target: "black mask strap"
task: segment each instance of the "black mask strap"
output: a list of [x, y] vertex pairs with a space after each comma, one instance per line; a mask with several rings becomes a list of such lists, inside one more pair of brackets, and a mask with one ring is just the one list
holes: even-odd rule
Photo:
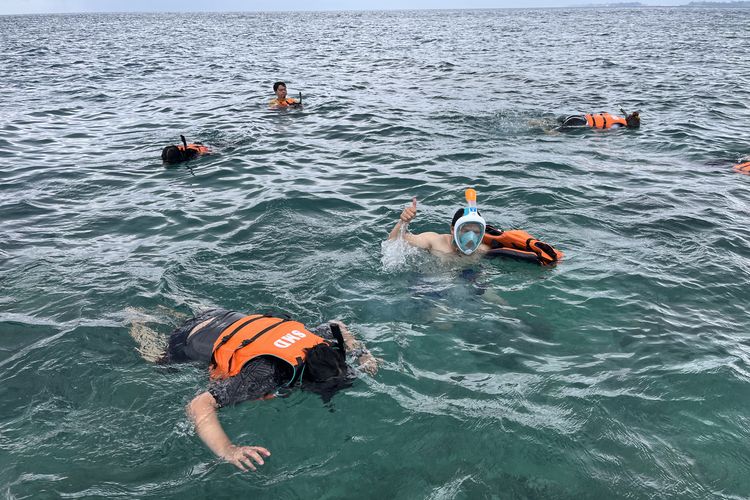
[[346, 353], [346, 348], [342, 333], [339, 325], [335, 323], [329, 323], [330, 328], [332, 333], [338, 344], [342, 357], [345, 357]]
[[188, 149], [187, 143], [185, 138], [184, 135], [180, 135], [181, 140], [183, 144], [184, 148], [181, 152], [183, 161], [189, 160]]

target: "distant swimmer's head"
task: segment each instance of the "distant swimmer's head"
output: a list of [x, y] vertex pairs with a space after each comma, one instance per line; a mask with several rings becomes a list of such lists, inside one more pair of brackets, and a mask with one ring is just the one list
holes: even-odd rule
[[476, 211], [471, 211], [469, 207], [456, 210], [451, 223], [451, 232], [453, 236], [454, 243], [460, 252], [466, 255], [471, 255], [478, 249], [482, 242], [482, 239], [485, 233], [486, 224], [480, 212]]
[[626, 116], [625, 121], [626, 119], [626, 128], [640, 128], [640, 116], [638, 111], [634, 111]]
[[334, 393], [340, 389], [350, 386], [352, 382], [345, 359], [345, 354], [338, 348], [324, 342], [313, 347], [305, 350], [305, 363], [302, 375], [302, 386], [307, 390], [317, 393], [326, 401], [330, 400]]
[[186, 160], [185, 156], [182, 150], [177, 146], [171, 145], [163, 148], [161, 155], [162, 161], [169, 164], [174, 164], [182, 162]]
[[287, 88], [285, 82], [281, 81], [278, 81], [273, 84], [273, 89], [278, 99], [285, 99], [287, 95]]

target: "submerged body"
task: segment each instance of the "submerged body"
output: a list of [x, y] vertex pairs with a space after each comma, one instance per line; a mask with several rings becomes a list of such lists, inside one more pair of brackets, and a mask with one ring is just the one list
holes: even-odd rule
[[183, 144], [166, 146], [162, 151], [161, 156], [163, 162], [169, 164], [175, 164], [191, 160], [204, 155], [210, 154], [210, 149], [206, 146], [199, 143], [192, 143], [188, 144], [184, 136], [180, 135], [181, 140]]
[[634, 112], [623, 117], [617, 116], [602, 112], [597, 114], [572, 115], [559, 118], [560, 128], [588, 128], [605, 129], [628, 128], [640, 128], [640, 117], [638, 112]]
[[171, 334], [166, 351], [157, 363], [162, 364], [196, 362], [204, 363], [209, 369], [211, 381], [209, 388], [194, 398], [187, 406], [187, 412], [194, 424], [197, 434], [216, 455], [242, 469], [255, 469], [255, 464], [263, 464], [263, 458], [271, 455], [267, 449], [259, 446], [235, 446], [222, 429], [216, 409], [250, 400], [264, 400], [274, 398], [283, 390], [288, 390], [297, 385], [319, 394], [327, 401], [339, 389], [349, 386], [356, 373], [346, 363], [346, 353], [353, 355], [367, 372], [374, 373], [377, 369], [376, 360], [351, 335], [343, 323], [336, 321], [325, 323], [309, 330], [301, 323], [285, 318], [260, 314], [248, 315], [223, 309], [211, 309], [187, 321]]

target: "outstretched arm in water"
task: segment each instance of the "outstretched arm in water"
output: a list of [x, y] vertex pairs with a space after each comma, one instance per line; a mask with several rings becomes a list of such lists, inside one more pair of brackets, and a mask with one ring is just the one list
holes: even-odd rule
[[348, 352], [358, 352], [357, 361], [361, 368], [370, 375], [376, 375], [378, 368], [378, 359], [373, 356], [366, 348], [363, 343], [355, 339], [349, 331], [344, 323], [340, 321], [330, 321], [339, 326]]
[[194, 424], [197, 433], [207, 447], [219, 457], [232, 464], [244, 471], [257, 469], [254, 462], [260, 465], [264, 464], [263, 457], [269, 457], [270, 453], [266, 448], [258, 446], [237, 446], [232, 443], [224, 431], [218, 419], [217, 411], [218, 405], [215, 398], [208, 392], [203, 392], [192, 400], [187, 406], [187, 413]]

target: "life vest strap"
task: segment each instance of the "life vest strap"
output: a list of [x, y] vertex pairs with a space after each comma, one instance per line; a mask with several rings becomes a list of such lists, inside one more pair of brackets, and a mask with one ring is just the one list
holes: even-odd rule
[[259, 332], [249, 339], [244, 340], [234, 351], [231, 356], [227, 364], [227, 372], [231, 373], [232, 362], [236, 353], [243, 348], [250, 344], [264, 334], [269, 331], [286, 322], [291, 322], [287, 319], [281, 319], [281, 320], [265, 328]]
[[270, 317], [266, 315], [258, 315], [242, 323], [238, 326], [231, 332], [223, 337], [220, 342], [216, 345], [214, 347], [211, 358], [211, 366], [216, 367], [217, 365], [214, 354], [219, 348], [225, 344], [237, 333], [243, 328], [249, 324], [265, 317]]

